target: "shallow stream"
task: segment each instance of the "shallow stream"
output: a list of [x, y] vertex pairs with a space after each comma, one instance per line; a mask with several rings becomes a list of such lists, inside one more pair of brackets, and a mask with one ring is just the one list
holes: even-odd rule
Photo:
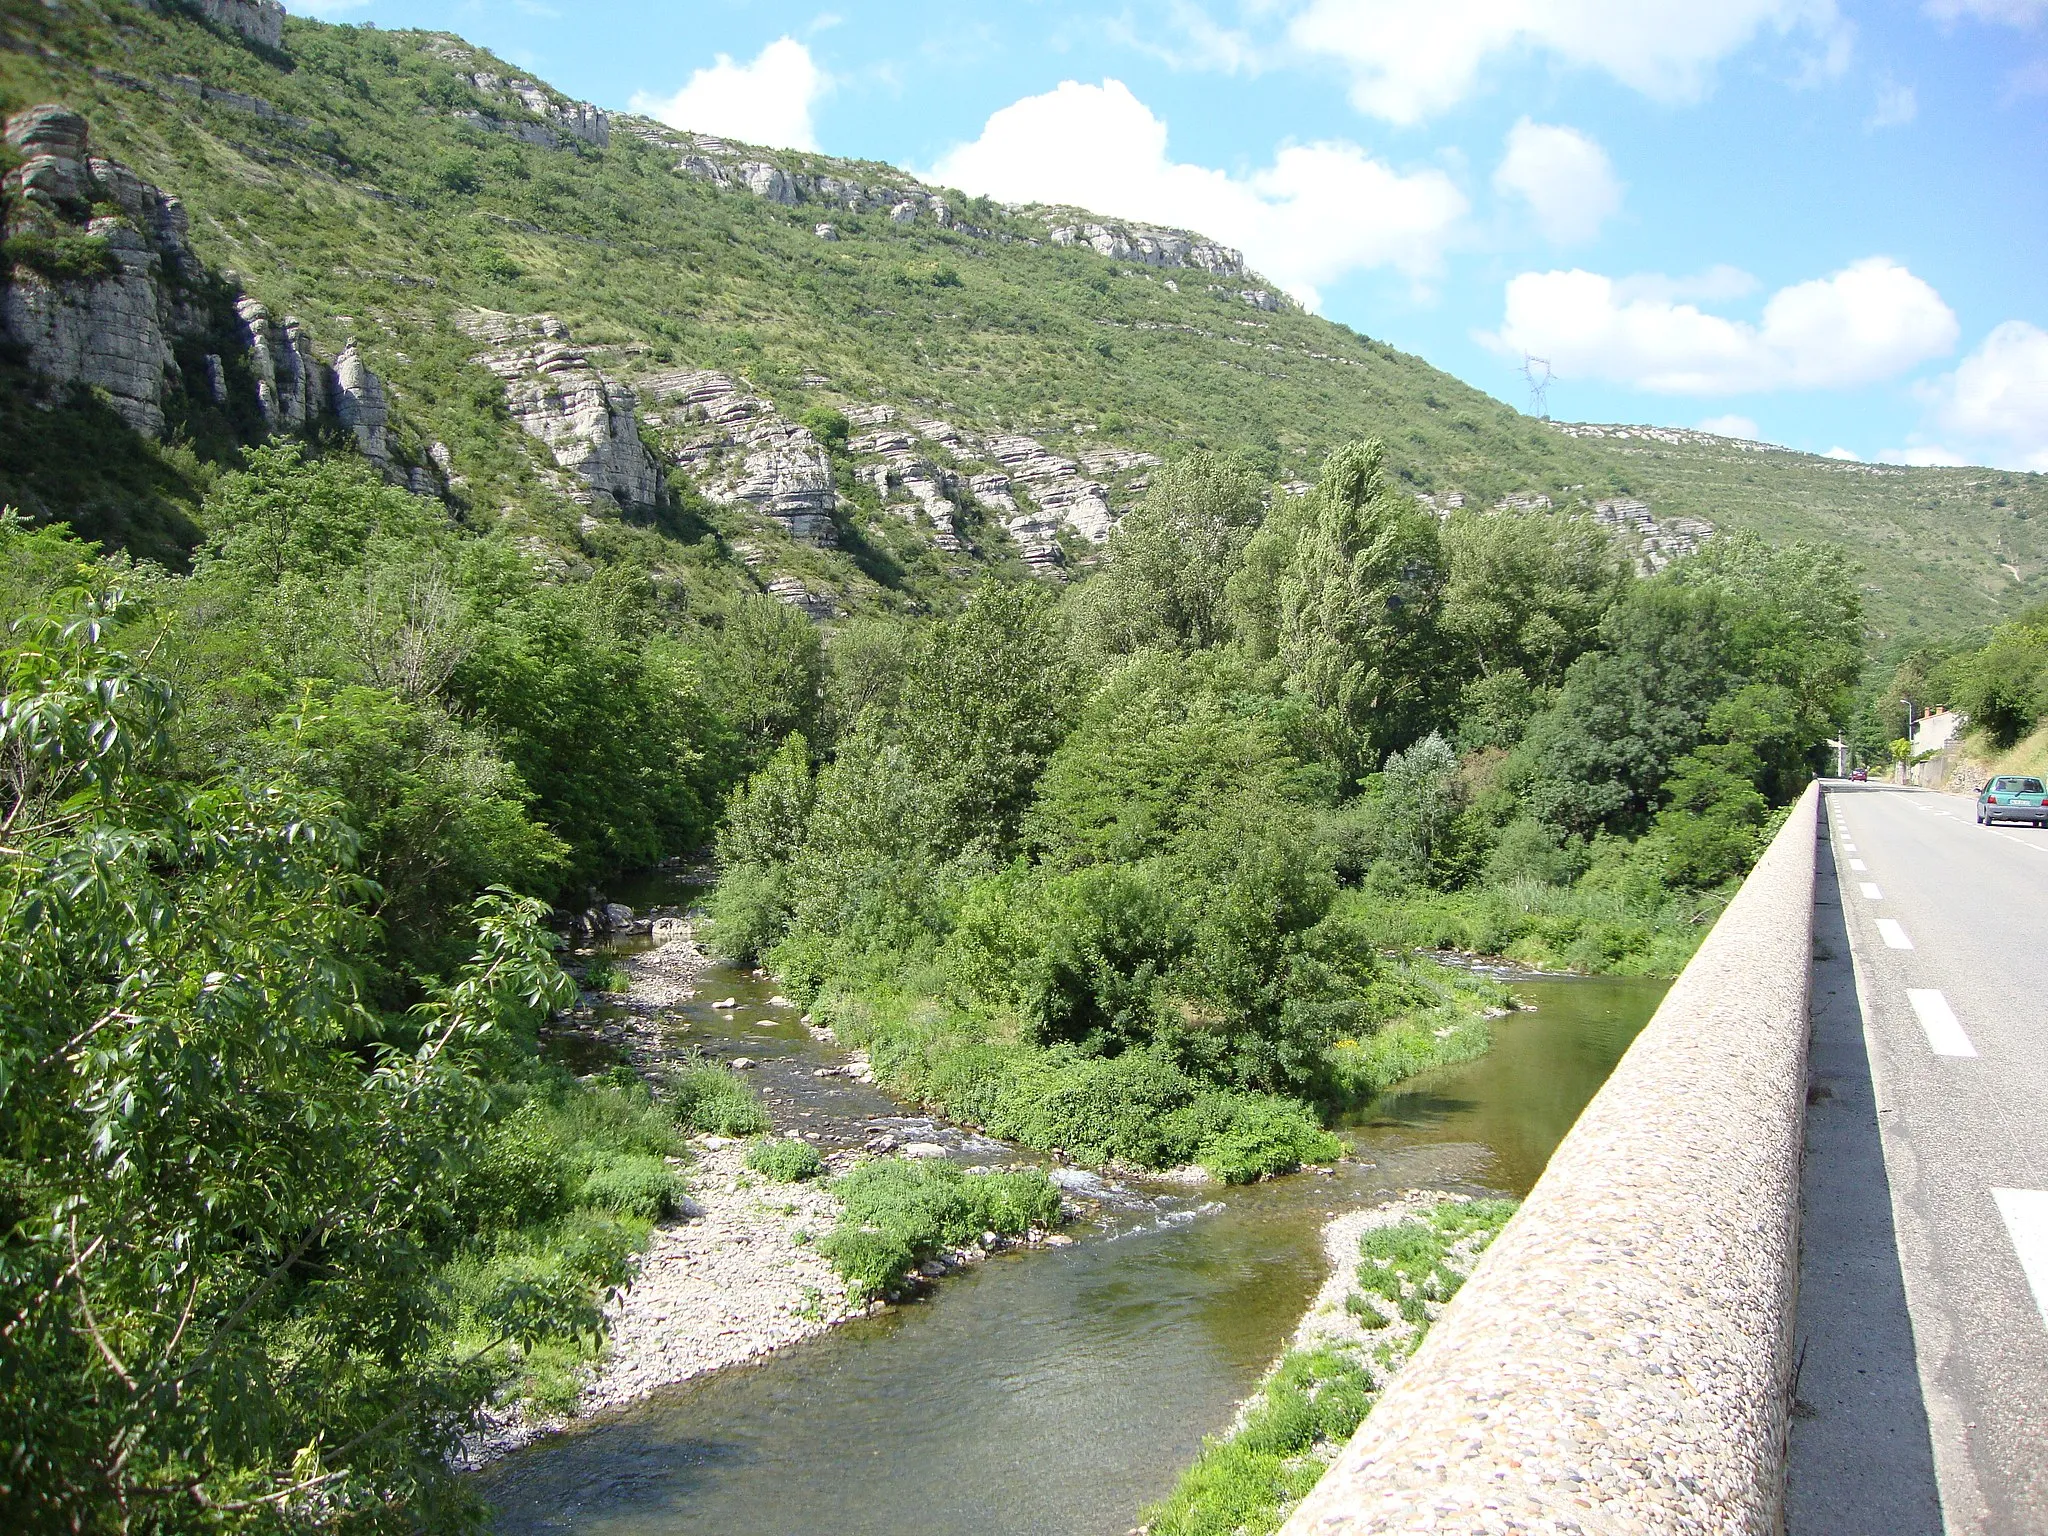
[[[1513, 989], [1533, 1008], [1497, 1022], [1493, 1052], [1384, 1094], [1344, 1127], [1354, 1157], [1333, 1174], [1312, 1173], [1231, 1191], [1084, 1184], [1103, 1204], [1070, 1248], [1002, 1253], [938, 1285], [930, 1299], [848, 1325], [753, 1367], [674, 1389], [632, 1410], [534, 1445], [489, 1469], [481, 1480], [506, 1536], [555, 1531], [610, 1536], [909, 1536], [974, 1529], [981, 1536], [1122, 1536], [1219, 1428], [1279, 1352], [1325, 1272], [1319, 1232], [1328, 1217], [1410, 1188], [1525, 1193], [1569, 1125], [1656, 1007], [1664, 981], [1513, 977]], [[875, 1088], [813, 1073], [842, 1059], [810, 1038], [793, 1008], [771, 1006], [771, 988], [740, 973], [716, 970], [687, 1009], [688, 1038], [716, 1056], [749, 1055], [779, 1124], [812, 1132], [826, 1148], [882, 1135], [940, 1142], [965, 1160], [1011, 1159], [1011, 1150], [907, 1115]]]

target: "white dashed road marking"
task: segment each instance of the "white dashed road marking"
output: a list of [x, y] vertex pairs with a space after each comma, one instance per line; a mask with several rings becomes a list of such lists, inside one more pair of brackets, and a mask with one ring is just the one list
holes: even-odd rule
[[1934, 1054], [1948, 1057], [1975, 1058], [1978, 1054], [1941, 991], [1933, 989], [1908, 989], [1908, 999], [1926, 1034]]
[[2044, 1321], [2048, 1324], [2048, 1192], [1995, 1188], [1991, 1192], [2004, 1221]]
[[1850, 859], [1850, 867], [1852, 871], [1863, 872], [1867, 871], [1867, 865], [1862, 859]]
[[1878, 901], [1883, 899], [1880, 888], [1872, 882], [1861, 882], [1860, 887], [1862, 895], [1869, 900]]
[[1902, 950], [1910, 950], [1914, 947], [1897, 920], [1887, 918], [1878, 918], [1875, 923], [1887, 947]]

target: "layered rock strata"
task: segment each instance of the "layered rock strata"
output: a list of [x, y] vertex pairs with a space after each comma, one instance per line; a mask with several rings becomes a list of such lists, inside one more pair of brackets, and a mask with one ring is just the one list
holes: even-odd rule
[[87, 120], [62, 105], [43, 104], [8, 118], [5, 138], [24, 158], [0, 185], [6, 204], [5, 235], [51, 252], [43, 270], [19, 260], [0, 289], [0, 331], [25, 350], [32, 369], [52, 381], [103, 390], [114, 410], [139, 433], [162, 436], [168, 399], [184, 388], [172, 342], [206, 335], [209, 318], [190, 290], [204, 274], [187, 241], [188, 222], [182, 205], [117, 163], [89, 153]]
[[503, 383], [508, 411], [524, 432], [545, 444], [556, 464], [576, 478], [570, 494], [604, 509], [653, 506], [661, 500], [661, 468], [638, 434], [635, 391], [597, 369], [573, 343], [565, 325], [553, 315], [518, 317], [491, 311], [471, 311], [458, 320], [465, 333], [487, 346], [477, 359]]
[[1184, 268], [1200, 270], [1221, 277], [1240, 278], [1248, 272], [1241, 252], [1193, 232], [1141, 223], [1076, 219], [1067, 211], [1054, 211], [1047, 237], [1053, 245], [1087, 247], [1108, 258], [1158, 268]]
[[837, 546], [837, 497], [829, 455], [809, 429], [785, 419], [770, 402], [750, 393], [729, 375], [709, 370], [685, 370], [644, 377], [639, 383], [648, 400], [660, 413], [649, 420], [663, 427], [666, 451], [710, 499], [722, 505], [745, 505], [781, 525], [797, 541], [828, 548]]
[[291, 316], [275, 321], [261, 303], [245, 296], [237, 304], [250, 370], [255, 379], [258, 399], [266, 424], [273, 430], [301, 431], [316, 418], [328, 396], [326, 369], [314, 354], [300, 322]]
[[569, 139], [601, 149], [609, 145], [612, 129], [609, 115], [593, 105], [561, 96], [530, 76], [502, 73], [460, 39], [451, 36], [437, 39], [429, 51], [461, 72], [461, 79], [487, 101], [496, 104], [492, 114], [472, 110], [458, 111], [451, 115], [486, 131], [502, 133], [542, 148], [556, 148]]

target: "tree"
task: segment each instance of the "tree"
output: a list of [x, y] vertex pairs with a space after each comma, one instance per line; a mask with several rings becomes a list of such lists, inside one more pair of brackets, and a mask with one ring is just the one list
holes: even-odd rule
[[1568, 665], [1597, 642], [1601, 620], [1630, 582], [1629, 568], [1608, 533], [1589, 519], [1541, 510], [1464, 511], [1455, 512], [1443, 529], [1442, 540], [1447, 571], [1441, 625], [1447, 640], [1461, 652], [1460, 667], [1487, 679], [1514, 669], [1538, 687], [1557, 683]]
[[[0, 652], [0, 950], [0, 1387], [0, 1516], [21, 1532], [459, 1528], [472, 1506], [446, 1460], [492, 1383], [478, 1353], [456, 1353], [427, 1235], [441, 1226], [490, 1104], [477, 1070], [526, 1019], [575, 995], [551, 959], [540, 904], [493, 894], [478, 904], [476, 958], [393, 1033], [368, 1010], [348, 957], [364, 942], [373, 890], [352, 870], [358, 839], [328, 798], [249, 778], [194, 786], [166, 776], [173, 695], [110, 644], [120, 599], [73, 595], [71, 610], [17, 620]], [[496, 1343], [576, 1334], [599, 1321], [582, 1290], [506, 1284], [483, 1304]]]
[[[1373, 442], [1343, 446], [1327, 459], [1319, 483], [1295, 517], [1269, 521], [1259, 540], [1278, 539], [1281, 553], [1274, 596], [1276, 650], [1290, 684], [1322, 710], [1333, 754], [1352, 775], [1425, 732], [1439, 708], [1446, 675], [1437, 619], [1444, 579], [1436, 519], [1384, 482], [1384, 448]], [[1247, 577], [1259, 564], [1248, 560]]]
[[1234, 460], [1199, 450], [1158, 470], [1142, 504], [1124, 517], [1112, 536], [1103, 571], [1073, 590], [1070, 619], [1081, 653], [1091, 657], [1125, 656], [1148, 645], [1200, 650], [1228, 638], [1230, 627], [1227, 590], [1263, 510], [1263, 486], [1251, 472]]
[[974, 847], [1005, 855], [1014, 845], [1036, 781], [1068, 729], [1073, 691], [1052, 598], [1040, 586], [983, 579], [959, 614], [933, 624], [921, 640], [903, 690], [899, 737], [911, 763], [929, 780], [941, 820], [934, 830], [934, 845], [949, 855]]

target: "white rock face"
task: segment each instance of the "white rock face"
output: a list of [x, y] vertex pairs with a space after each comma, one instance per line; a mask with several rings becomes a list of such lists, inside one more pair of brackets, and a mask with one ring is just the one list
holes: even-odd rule
[[551, 315], [518, 317], [487, 311], [472, 311], [458, 321], [469, 336], [488, 345], [479, 360], [504, 383], [508, 411], [525, 432], [546, 444], [556, 463], [576, 477], [587, 499], [608, 509], [650, 506], [661, 500], [660, 467], [639, 436], [636, 418], [637, 398], [631, 389], [600, 372], [572, 342], [562, 321]]
[[674, 430], [668, 449], [709, 499], [723, 505], [746, 504], [782, 525], [794, 539], [821, 547], [835, 547], [837, 498], [829, 455], [808, 429], [785, 420], [769, 401], [748, 393], [732, 376], [710, 370], [685, 370], [643, 378], [641, 388]]
[[[171, 343], [175, 338], [203, 336], [207, 320], [184, 290], [201, 269], [187, 242], [187, 219], [181, 204], [116, 163], [87, 153], [88, 125], [82, 116], [60, 105], [43, 103], [8, 118], [4, 136], [23, 158], [0, 186], [12, 203], [5, 234], [47, 232], [96, 239], [103, 244], [112, 270], [96, 277], [54, 279], [21, 267], [0, 294], [0, 332], [25, 349], [32, 369], [59, 384], [78, 384], [105, 391], [114, 409], [138, 432], [161, 437], [168, 399], [182, 388]], [[93, 216], [92, 208], [108, 204], [120, 213]]]
[[1247, 272], [1241, 252], [1189, 231], [1122, 221], [1068, 220], [1055, 213], [1048, 237], [1054, 245], [1087, 247], [1108, 258], [1159, 268], [1192, 268], [1227, 277], [1241, 277]]
[[477, 93], [501, 105], [504, 110], [528, 114], [539, 122], [467, 111], [451, 114], [485, 130], [502, 133], [528, 143], [554, 149], [567, 138], [601, 148], [609, 145], [611, 133], [610, 116], [591, 104], [560, 96], [533, 77], [506, 72], [454, 37], [436, 39], [428, 51], [456, 68]]
[[382, 471], [392, 468], [388, 436], [389, 402], [382, 382], [363, 360], [353, 339], [337, 359], [330, 378], [330, 407], [338, 420], [353, 433], [361, 453]]
[[[914, 521], [921, 512], [933, 528], [932, 542], [939, 548], [953, 553], [965, 549], [958, 530], [958, 498], [964, 488], [959, 474], [936, 464], [919, 452], [916, 438], [899, 428], [883, 427], [852, 438], [847, 445], [852, 453], [881, 461], [860, 466], [860, 476], [874, 487], [887, 508]], [[921, 430], [920, 435], [951, 447], [961, 445], [962, 435], [945, 423], [923, 422], [918, 428], [934, 427], [946, 434], [943, 438]]]
[[260, 302], [246, 296], [237, 303], [252, 373], [256, 376], [259, 404], [271, 430], [301, 430], [319, 413], [330, 392], [325, 368], [314, 355], [299, 322], [290, 316], [275, 322]]
[[1032, 438], [1018, 435], [993, 436], [987, 444], [990, 457], [1029, 492], [1040, 508], [1070, 525], [1075, 532], [1097, 544], [1106, 541], [1115, 521], [1103, 484], [1081, 477], [1074, 462], [1059, 457]]

